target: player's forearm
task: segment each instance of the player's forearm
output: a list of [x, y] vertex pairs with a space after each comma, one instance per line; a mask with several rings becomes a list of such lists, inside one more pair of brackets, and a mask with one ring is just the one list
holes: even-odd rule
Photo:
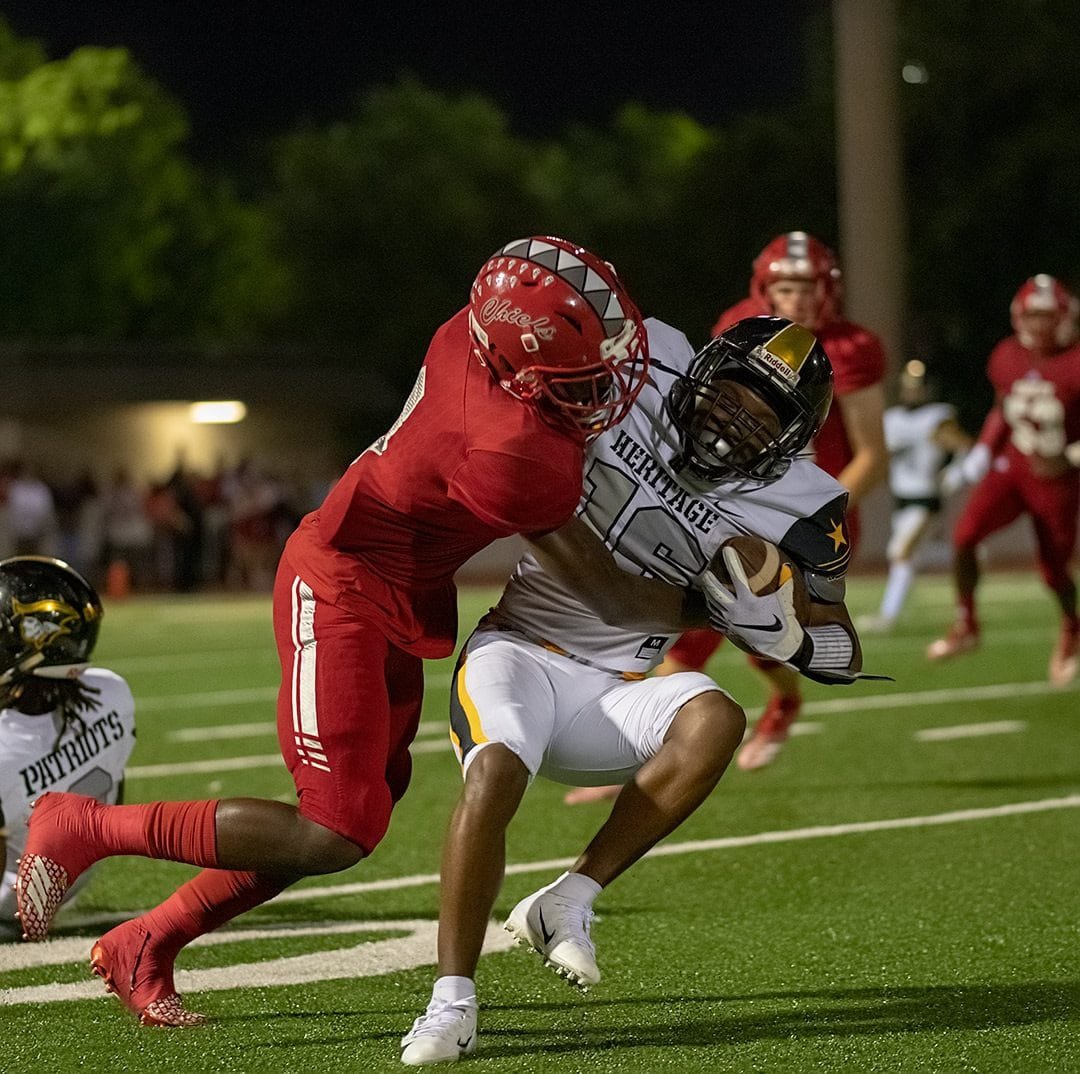
[[554, 533], [529, 541], [530, 546], [545, 570], [568, 588], [602, 620], [609, 625], [635, 631], [678, 630], [707, 623], [703, 599], [682, 587], [622, 570], [600, 538], [579, 518]]
[[888, 471], [888, 457], [886, 453], [869, 450], [857, 451], [847, 466], [837, 476], [837, 480], [849, 493], [848, 506], [853, 506], [870, 491], [884, 480]]
[[996, 405], [988, 414], [977, 438], [977, 443], [986, 445], [992, 455], [997, 453], [1004, 443], [1008, 434], [1008, 427], [1001, 408]]

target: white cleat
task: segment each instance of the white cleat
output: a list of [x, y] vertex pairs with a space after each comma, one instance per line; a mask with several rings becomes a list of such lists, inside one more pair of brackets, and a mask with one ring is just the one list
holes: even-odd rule
[[522, 900], [513, 908], [503, 928], [512, 934], [517, 942], [527, 945], [544, 958], [544, 964], [584, 991], [602, 980], [595, 956], [595, 947], [590, 936], [590, 924], [595, 915], [591, 909], [546, 889], [542, 889]]
[[454, 1062], [474, 1053], [477, 1043], [477, 1004], [474, 998], [450, 1004], [432, 1000], [423, 1014], [415, 1020], [411, 1029], [401, 1040], [401, 1062], [407, 1065], [424, 1065], [445, 1062]]

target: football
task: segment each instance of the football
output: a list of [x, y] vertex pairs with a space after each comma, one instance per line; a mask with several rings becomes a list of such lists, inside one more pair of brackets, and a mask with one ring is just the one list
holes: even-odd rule
[[790, 577], [794, 581], [794, 606], [797, 619], [804, 626], [809, 623], [811, 601], [801, 570], [791, 559], [774, 544], [762, 538], [752, 535], [739, 535], [726, 540], [717, 551], [708, 569], [730, 590], [735, 591], [723, 557], [724, 549], [732, 548], [737, 552], [744, 569], [749, 587], [755, 594], [762, 595], [773, 593]]

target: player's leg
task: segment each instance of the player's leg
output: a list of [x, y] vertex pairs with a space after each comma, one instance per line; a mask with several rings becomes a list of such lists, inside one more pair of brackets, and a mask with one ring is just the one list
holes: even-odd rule
[[1031, 481], [1025, 492], [1034, 523], [1039, 569], [1045, 583], [1054, 595], [1061, 613], [1061, 623], [1058, 637], [1051, 652], [1048, 667], [1048, 678], [1055, 686], [1066, 686], [1076, 677], [1080, 660], [1080, 620], [1077, 613], [1077, 587], [1069, 567], [1076, 545], [1078, 501], [1080, 497], [1080, 484], [1072, 474], [1053, 480]]
[[91, 969], [143, 1025], [189, 1027], [206, 1023], [206, 1017], [188, 1009], [174, 984], [174, 964], [181, 950], [193, 940], [276, 896], [298, 877], [212, 869], [203, 870], [152, 911], [114, 927], [94, 944], [91, 951]]
[[[689, 671], [702, 671], [708, 661], [724, 642], [724, 636], [710, 628], [695, 628], [686, 631], [677, 639], [654, 672], [658, 677]], [[564, 803], [570, 805], [584, 804], [616, 798], [621, 788], [621, 784], [579, 787], [569, 790], [564, 797]]]
[[862, 633], [884, 633], [891, 630], [905, 603], [915, 577], [914, 554], [929, 529], [935, 514], [925, 505], [909, 504], [894, 512], [890, 537], [886, 550], [889, 569], [880, 608], [876, 617], [861, 618], [855, 624]]
[[680, 705], [664, 734], [661, 745], [623, 788], [608, 818], [571, 870], [587, 875], [604, 888], [687, 818], [708, 796], [722, 776], [745, 732], [745, 711], [725, 692], [715, 688], [700, 692]]
[[768, 692], [765, 708], [755, 724], [752, 735], [738, 753], [737, 762], [740, 768], [747, 771], [758, 770], [771, 764], [790, 735], [790, 729], [800, 714], [803, 700], [800, 679], [798, 673], [772, 660], [752, 654], [748, 658], [748, 662], [766, 681]]
[[552, 687], [545, 674], [545, 651], [497, 632], [478, 632], [469, 639], [455, 672], [451, 698], [451, 733], [463, 769], [464, 787], [453, 812], [444, 841], [441, 862], [437, 977], [428, 1006], [402, 1040], [402, 1060], [408, 1066], [457, 1060], [475, 1050], [477, 1022], [476, 972], [491, 913], [505, 874], [505, 832], [540, 761], [553, 722]]
[[977, 553], [979, 545], [990, 535], [1015, 521], [1027, 509], [1009, 471], [993, 469], [972, 492], [955, 526], [953, 538], [953, 570], [956, 601], [955, 621], [943, 636], [932, 642], [926, 651], [927, 658], [933, 660], [945, 659], [976, 649], [980, 642], [980, 629], [975, 600], [979, 576]]
[[[298, 578], [284, 577], [275, 589], [274, 623], [283, 672], [278, 704], [279, 740], [304, 802], [303, 810], [279, 801], [247, 798], [108, 806], [82, 795], [49, 793], [39, 798], [32, 811], [16, 884], [19, 914], [26, 939], [43, 940], [66, 892], [86, 867], [109, 855], [132, 855], [176, 861], [203, 867], [297, 876], [339, 871], [358, 862], [366, 848], [342, 832], [326, 799], [339, 799], [358, 720], [386, 724], [385, 665], [389, 644], [376, 630], [350, 620], [333, 606], [319, 604]], [[386, 726], [365, 728], [365, 767], [378, 769], [377, 784], [361, 798], [374, 828], [389, 822], [390, 794], [382, 775], [388, 743]], [[325, 728], [330, 721], [334, 748], [347, 751], [335, 773], [326, 760]], [[363, 713], [352, 712], [362, 698]]]
[[621, 764], [633, 773], [617, 797], [610, 816], [571, 870], [519, 902], [513, 909], [505, 927], [544, 956], [545, 961], [573, 983], [585, 987], [601, 980], [590, 932], [593, 901], [599, 892], [687, 817], [702, 802], [720, 778], [746, 729], [743, 709], [701, 673], [686, 673], [611, 687], [594, 702], [583, 707], [569, 726], [557, 727], [540, 773], [562, 781], [585, 780], [591, 771], [609, 771]]

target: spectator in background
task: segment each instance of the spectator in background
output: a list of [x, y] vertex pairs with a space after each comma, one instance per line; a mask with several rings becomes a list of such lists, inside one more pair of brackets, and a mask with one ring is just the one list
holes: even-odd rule
[[54, 498], [49, 486], [20, 458], [9, 463], [6, 498], [7, 524], [12, 552], [17, 555], [54, 555], [59, 547], [59, 530]]
[[230, 555], [226, 575], [226, 583], [232, 588], [269, 592], [272, 588], [274, 576], [284, 539], [279, 533], [278, 523], [285, 509], [285, 493], [281, 485], [263, 472], [251, 459], [243, 459], [224, 482], [223, 493], [229, 512]]
[[890, 488], [894, 501], [887, 552], [889, 571], [881, 604], [878, 614], [860, 617], [857, 624], [861, 632], [885, 633], [891, 630], [905, 602], [915, 576], [915, 554], [937, 521], [942, 507], [942, 469], [951, 456], [963, 456], [971, 446], [972, 438], [959, 426], [953, 406], [933, 399], [924, 362], [915, 360], [907, 363], [899, 379], [898, 402], [885, 412], [885, 430], [890, 459]]
[[176, 518], [180, 524], [172, 530], [173, 554], [173, 584], [176, 591], [181, 593], [190, 592], [200, 587], [202, 580], [202, 561], [204, 541], [202, 509], [193, 478], [181, 460], [167, 482], [176, 508]]
[[74, 565], [81, 571], [88, 572], [95, 566], [100, 554], [96, 522], [99, 494], [97, 481], [89, 468], [85, 468], [72, 479], [53, 483], [52, 489], [59, 533], [58, 553], [63, 560]]
[[152, 580], [153, 526], [147, 508], [145, 492], [136, 485], [127, 469], [122, 466], [116, 468], [102, 495], [102, 518], [103, 544], [101, 560], [103, 569], [107, 572], [121, 566], [126, 567], [132, 588], [145, 589]]
[[949, 476], [949, 485], [976, 485], [955, 527], [953, 539], [956, 617], [948, 632], [929, 646], [926, 656], [933, 661], [949, 658], [978, 649], [982, 635], [974, 601], [980, 573], [976, 551], [985, 539], [1025, 514], [1032, 516], [1036, 538], [1038, 563], [1044, 582], [1054, 595], [1061, 612], [1060, 634], [1049, 659], [1048, 678], [1054, 685], [1065, 686], [1076, 677], [1080, 639], [1076, 584], [1069, 567], [1076, 544], [1078, 509], [1080, 505], [1080, 345], [1077, 340], [1078, 299], [1057, 280], [1042, 273], [1025, 281], [1009, 307], [1014, 334], [999, 342], [989, 357], [988, 376], [995, 390], [995, 404], [986, 419], [975, 446]]

